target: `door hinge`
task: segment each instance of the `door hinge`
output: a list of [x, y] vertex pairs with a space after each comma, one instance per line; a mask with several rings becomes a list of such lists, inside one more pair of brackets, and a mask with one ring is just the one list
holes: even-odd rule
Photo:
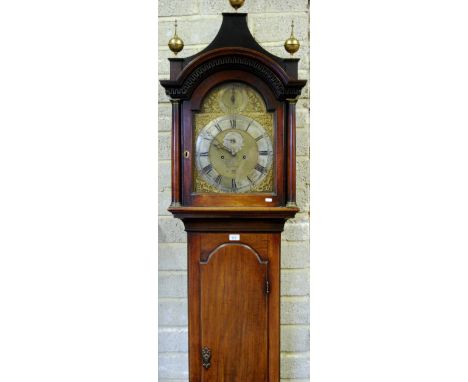
[[267, 279], [265, 282], [265, 293], [268, 294], [270, 293], [270, 283]]

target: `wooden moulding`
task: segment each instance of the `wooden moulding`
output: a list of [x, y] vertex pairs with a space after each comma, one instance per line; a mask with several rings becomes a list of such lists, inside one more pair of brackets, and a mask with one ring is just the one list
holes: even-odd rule
[[171, 160], [172, 164], [171, 171], [171, 182], [172, 186], [171, 191], [171, 206], [175, 207], [181, 205], [181, 189], [180, 185], [181, 171], [181, 150], [180, 123], [180, 102], [177, 100], [172, 100], [172, 143]]
[[168, 210], [177, 218], [201, 218], [205, 219], [216, 218], [225, 218], [234, 219], [238, 218], [247, 219], [256, 219], [260, 218], [264, 219], [273, 218], [286, 219], [293, 218], [299, 210], [297, 207], [219, 207], [170, 207]]
[[287, 197], [287, 207], [296, 207], [296, 105], [297, 99], [288, 99], [287, 126]]
[[184, 223], [186, 232], [282, 232], [286, 221], [294, 216], [300, 210], [297, 208], [275, 207], [268, 208], [258, 207], [172, 207], [168, 209], [175, 217], [181, 219]]

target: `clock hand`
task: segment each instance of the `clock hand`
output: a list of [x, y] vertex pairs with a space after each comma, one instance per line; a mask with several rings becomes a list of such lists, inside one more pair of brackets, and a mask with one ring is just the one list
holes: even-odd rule
[[213, 141], [213, 143], [217, 148], [222, 149], [229, 152], [232, 156], [236, 156], [235, 155], [231, 149], [230, 149], [220, 142], [215, 138]]
[[232, 104], [235, 104], [235, 89], [233, 85], [232, 89], [231, 100]]

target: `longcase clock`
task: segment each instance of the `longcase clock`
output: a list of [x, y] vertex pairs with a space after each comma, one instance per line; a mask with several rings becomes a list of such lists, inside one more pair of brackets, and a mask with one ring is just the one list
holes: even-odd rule
[[281, 234], [286, 220], [295, 216], [298, 211], [295, 200], [296, 159], [295, 154], [295, 103], [306, 81], [297, 79], [298, 59], [277, 57], [264, 50], [253, 38], [247, 26], [247, 13], [223, 13], [223, 21], [217, 36], [207, 48], [190, 58], [170, 58], [170, 79], [161, 82], [172, 102], [172, 201], [169, 211], [183, 221], [188, 237], [189, 372], [191, 382], [235, 382], [280, 381], [280, 252]]

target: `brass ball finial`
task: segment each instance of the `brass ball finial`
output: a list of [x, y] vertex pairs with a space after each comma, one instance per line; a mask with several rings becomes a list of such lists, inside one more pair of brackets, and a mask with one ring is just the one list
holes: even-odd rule
[[294, 35], [294, 23], [292, 20], [291, 28], [292, 28], [291, 32], [291, 36], [286, 40], [284, 46], [286, 51], [291, 54], [292, 57], [300, 48], [300, 44], [299, 42]]
[[241, 7], [242, 7], [245, 2], [245, 0], [229, 0], [231, 5], [236, 11]]
[[176, 19], [174, 25], [175, 27], [174, 36], [169, 40], [168, 45], [169, 49], [176, 55], [184, 48], [184, 44], [181, 38], [178, 37], [177, 32], [177, 23]]

